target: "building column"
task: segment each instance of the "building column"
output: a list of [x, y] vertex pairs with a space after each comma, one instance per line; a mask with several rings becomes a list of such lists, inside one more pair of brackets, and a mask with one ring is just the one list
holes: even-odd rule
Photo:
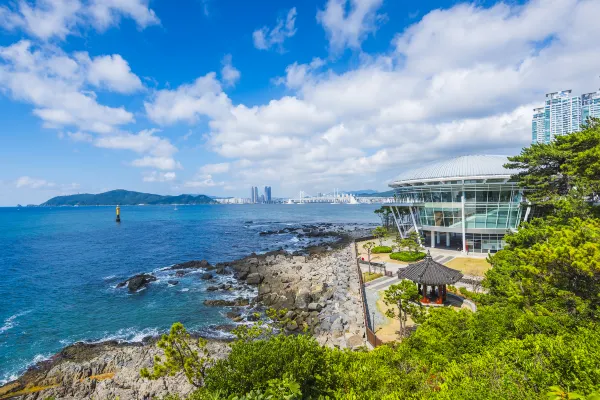
[[435, 231], [431, 231], [431, 248], [435, 248], [435, 238], [436, 234]]
[[439, 245], [441, 241], [441, 234], [440, 232], [436, 232], [436, 243]]
[[447, 232], [446, 235], [446, 247], [450, 247], [450, 232]]
[[465, 210], [465, 194], [464, 189], [461, 198], [461, 208], [462, 230], [462, 252], [463, 254], [467, 252], [466, 235], [466, 231]]

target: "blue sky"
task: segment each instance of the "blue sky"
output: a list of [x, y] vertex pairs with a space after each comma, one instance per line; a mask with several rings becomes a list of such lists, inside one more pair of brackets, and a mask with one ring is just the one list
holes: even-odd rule
[[514, 154], [530, 140], [531, 109], [543, 102], [544, 93], [564, 89], [587, 93], [598, 89], [599, 41], [600, 29], [592, 16], [600, 14], [600, 1], [557, 0], [498, 3], [490, 1], [471, 3], [452, 1], [413, 2], [376, 0], [258, 1], [181, 0], [175, 3], [164, 0], [8, 0], [0, 3], [0, 206], [41, 202], [58, 194], [97, 192], [118, 188], [165, 194], [194, 193], [247, 197], [250, 185], [272, 185], [274, 196], [291, 196], [302, 190], [308, 193], [364, 189], [386, 189], [386, 182], [402, 170], [436, 159], [465, 154]]

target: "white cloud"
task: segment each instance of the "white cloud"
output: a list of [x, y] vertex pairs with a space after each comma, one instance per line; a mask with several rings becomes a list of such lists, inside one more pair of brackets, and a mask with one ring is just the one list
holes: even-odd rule
[[274, 46], [282, 53], [284, 49], [283, 44], [286, 39], [294, 36], [296, 32], [295, 21], [297, 12], [295, 7], [289, 10], [285, 19], [278, 18], [275, 26], [271, 29], [266, 26], [256, 30], [253, 33], [253, 40], [255, 48], [262, 50], [267, 50]]
[[180, 86], [174, 90], [167, 89], [156, 91], [152, 99], [144, 103], [146, 112], [151, 120], [157, 123], [165, 125], [174, 123], [178, 121], [186, 121], [190, 123], [196, 122], [199, 117], [203, 115], [212, 117], [216, 117], [220, 114], [227, 111], [230, 104], [230, 100], [223, 92], [215, 73], [210, 73], [197, 79], [191, 84], [185, 84]]
[[209, 187], [222, 186], [226, 183], [222, 182], [216, 182], [213, 180], [211, 175], [207, 175], [203, 176], [197, 176], [195, 180], [186, 181], [183, 186], [187, 188], [200, 188]]
[[79, 132], [68, 132], [67, 135], [69, 139], [75, 142], [92, 142], [93, 140], [93, 136], [87, 133], [78, 131]]
[[207, 164], [202, 166], [199, 170], [199, 174], [204, 175], [210, 175], [221, 174], [229, 172], [231, 167], [230, 163], [218, 163], [216, 164]]
[[143, 89], [142, 83], [138, 76], [132, 73], [129, 64], [118, 54], [95, 57], [92, 61], [87, 57], [89, 64], [87, 74], [87, 79], [89, 83], [97, 87], [105, 87], [112, 91], [120, 93], [130, 93]]
[[[597, 67], [600, 63], [600, 42], [580, 38], [599, 37], [600, 29], [593, 16], [600, 15], [600, 2], [577, 0], [547, 1], [535, 0], [523, 5], [500, 4], [490, 8], [462, 5], [431, 12], [396, 36], [389, 52], [372, 56], [361, 56], [358, 63], [343, 72], [328, 70], [322, 60], [316, 59], [307, 64], [293, 63], [276, 83], [285, 84], [289, 91], [286, 96], [258, 105], [233, 104], [220, 90], [212, 107], [192, 107], [193, 112], [166, 114], [170, 123], [208, 118], [209, 124], [208, 146], [227, 160], [228, 167], [205, 166], [191, 182], [198, 186], [215, 184], [216, 174], [229, 188], [268, 183], [292, 193], [298, 190], [330, 191], [332, 187], [364, 187], [367, 180], [383, 182], [403, 170], [430, 161], [462, 154], [513, 154], [530, 142], [531, 108], [543, 102], [545, 92], [572, 88], [576, 94], [592, 90], [590, 81], [597, 78]], [[189, 91], [189, 84], [168, 92], [193, 101], [204, 96], [204, 91], [194, 96], [180, 96]], [[344, 39], [345, 46], [360, 44], [360, 40]], [[346, 18], [358, 10], [359, 2], [355, 2]], [[553, 22], [539, 28], [541, 19]], [[493, 31], [494, 38], [485, 38], [488, 29]], [[149, 103], [147, 109], [153, 110], [154, 103]]]
[[[36, 48], [26, 39], [7, 47], [0, 47], [0, 88], [17, 100], [32, 104], [35, 107], [33, 113], [42, 119], [46, 127], [55, 128], [66, 126], [75, 126], [82, 130], [100, 133], [106, 133], [114, 131], [116, 127], [133, 122], [133, 114], [121, 107], [110, 107], [98, 103], [95, 92], [88, 90], [89, 56], [85, 53], [78, 53], [72, 57], [53, 47]], [[102, 82], [114, 87], [118, 85], [118, 81], [111, 81], [106, 75]]]
[[47, 188], [51, 188], [56, 186], [56, 183], [49, 182], [43, 179], [38, 179], [27, 176], [23, 176], [18, 178], [15, 184], [17, 188], [28, 188], [32, 189]]
[[239, 79], [241, 75], [240, 71], [233, 67], [232, 62], [232, 58], [231, 54], [228, 54], [223, 57], [222, 64], [221, 74], [222, 80], [226, 86], [234, 86]]
[[152, 171], [152, 172], [144, 174], [143, 179], [144, 182], [167, 182], [174, 181], [176, 178], [176, 173], [171, 171], [172, 172], [164, 172]]
[[376, 12], [381, 6], [384, 0], [328, 0], [324, 10], [319, 10], [317, 14], [317, 21], [322, 25], [326, 32], [329, 41], [329, 45], [332, 52], [336, 53], [342, 50], [346, 47], [356, 49], [360, 48], [361, 44], [369, 33], [375, 32], [379, 23], [386, 17]]
[[78, 33], [78, 29], [84, 28], [91, 24], [101, 32], [110, 26], [117, 25], [122, 16], [135, 20], [139, 28], [144, 28], [150, 25], [161, 23], [154, 11], [148, 8], [148, 1], [142, 0], [39, 0], [32, 1], [26, 0], [16, 0], [13, 6], [0, 6], [0, 26], [10, 31], [21, 29], [30, 35], [43, 40], [57, 39], [63, 40], [69, 35]]
[[171, 157], [163, 156], [145, 156], [145, 157], [132, 161], [131, 165], [136, 167], [149, 168], [154, 168], [162, 170], [168, 170], [181, 169], [182, 167], [180, 163], [175, 160]]

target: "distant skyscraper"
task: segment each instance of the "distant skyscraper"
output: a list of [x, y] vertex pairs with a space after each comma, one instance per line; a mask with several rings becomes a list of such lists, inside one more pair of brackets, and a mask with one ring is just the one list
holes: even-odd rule
[[585, 123], [588, 117], [600, 118], [600, 90], [592, 93], [582, 94], [582, 123]]
[[251, 198], [250, 196], [251, 203], [255, 203], [256, 202], [255, 193], [255, 188], [253, 185], [251, 188]]
[[546, 130], [544, 129], [545, 125], [544, 111], [544, 107], [534, 109], [534, 114], [532, 124], [532, 143], [545, 143], [550, 140], [548, 135], [547, 139], [545, 135]]
[[534, 115], [532, 123], [532, 143], [548, 143], [556, 137], [579, 131], [582, 123], [582, 96], [572, 96], [571, 90], [560, 91], [547, 94], [544, 108], [543, 125], [543, 134], [541, 134], [539, 125], [541, 121], [540, 108], [534, 109]]
[[271, 192], [271, 187], [269, 186], [265, 186], [264, 189], [264, 197], [266, 202], [270, 202], [272, 201]]
[[252, 202], [257, 203], [259, 202], [258, 187], [253, 187], [254, 201]]

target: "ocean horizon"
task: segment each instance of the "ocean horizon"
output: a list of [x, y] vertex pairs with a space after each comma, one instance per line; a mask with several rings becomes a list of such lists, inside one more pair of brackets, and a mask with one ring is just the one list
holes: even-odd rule
[[[67, 345], [80, 341], [99, 342], [107, 340], [136, 341], [163, 333], [175, 322], [180, 321], [190, 330], [214, 337], [222, 334], [213, 326], [232, 322], [225, 317], [223, 308], [203, 306], [204, 299], [253, 296], [253, 292], [224, 294], [206, 291], [207, 283], [200, 278], [200, 270], [177, 278], [178, 284], [167, 282], [173, 279], [165, 269], [174, 264], [191, 260], [205, 259], [212, 264], [236, 260], [252, 253], [261, 253], [281, 249], [293, 252], [333, 238], [310, 238], [291, 232], [260, 236], [261, 232], [321, 223], [340, 225], [348, 230], [374, 226], [380, 221], [373, 212], [379, 205], [346, 205], [312, 204], [296, 205], [273, 204], [236, 206], [230, 205], [150, 206], [122, 206], [120, 223], [115, 223], [115, 208], [110, 206], [60, 207], [0, 207], [0, 328], [0, 385], [14, 379], [30, 365], [48, 358]], [[137, 273], [153, 273], [158, 279], [145, 289], [132, 293], [116, 285]], [[232, 276], [218, 276], [216, 283], [233, 282]]]

